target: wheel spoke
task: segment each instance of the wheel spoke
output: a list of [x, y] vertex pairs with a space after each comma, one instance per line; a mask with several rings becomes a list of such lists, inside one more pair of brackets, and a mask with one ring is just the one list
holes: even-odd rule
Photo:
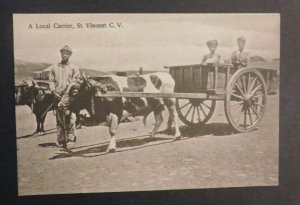
[[242, 107], [242, 104], [240, 104], [234, 111], [233, 113], [235, 113], [233, 114], [237, 113], [238, 110], [240, 110], [238, 109]]
[[258, 119], [259, 119], [259, 115], [256, 111], [252, 106], [251, 104], [250, 107], [255, 114], [257, 118]]
[[244, 96], [245, 96], [245, 94], [241, 89], [236, 82], [234, 84], [238, 89], [240, 93]]
[[251, 123], [250, 126], [253, 125], [253, 122], [250, 110], [250, 108], [247, 109], [248, 111], [250, 122]]
[[259, 84], [255, 89], [254, 88], [252, 92], [251, 90], [251, 95], [255, 95], [254, 94], [262, 85], [263, 84]]
[[252, 97], [252, 98], [256, 98], [266, 95], [263, 93], [259, 94], [258, 94]]
[[194, 121], [195, 107], [194, 105], [193, 108], [193, 109], [191, 122], [193, 123]]
[[264, 105], [260, 104], [256, 102], [253, 103], [261, 107], [262, 108], [264, 108]]
[[200, 108], [202, 111], [205, 117], [207, 117], [207, 116], [204, 110], [201, 105], [202, 104], [199, 104]]
[[184, 105], [178, 108], [181, 110], [188, 105], [192, 103], [190, 102], [189, 102]]
[[245, 95], [247, 91], [246, 92], [246, 87], [244, 79], [244, 76], [241, 76], [241, 80], [243, 87], [244, 93], [243, 91], [244, 95]]
[[237, 126], [240, 120], [241, 114], [243, 111], [243, 106], [241, 110], [239, 113], [238, 118], [236, 122]]
[[249, 72], [248, 76], [247, 89], [246, 93], [248, 93], [248, 92], [250, 89], [250, 84], [251, 74]]
[[244, 109], [244, 128], [248, 127], [247, 126], [246, 122], [247, 123], [246, 115], [247, 117], [247, 109]]
[[231, 95], [236, 97], [237, 98], [238, 98], [242, 100], [243, 100], [245, 99], [241, 96], [233, 93]]
[[190, 112], [193, 106], [192, 104], [189, 109], [185, 115], [185, 117], [184, 115], [185, 119]]
[[200, 123], [201, 121], [200, 112], [199, 111], [199, 107], [197, 105], [196, 110], [197, 108], [198, 119]]
[[240, 101], [239, 102], [235, 102], [229, 105], [232, 106], [240, 105], [244, 102]]
[[210, 107], [203, 102], [200, 103], [202, 104], [210, 110], [212, 108]]
[[256, 75], [254, 79], [255, 80], [253, 80], [251, 85], [248, 91], [249, 91], [249, 94], [251, 90], [252, 90], [256, 83], [257, 77]]

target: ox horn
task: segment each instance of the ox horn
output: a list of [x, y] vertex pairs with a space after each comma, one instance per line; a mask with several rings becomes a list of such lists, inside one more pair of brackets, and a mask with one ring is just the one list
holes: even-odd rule
[[83, 81], [87, 82], [87, 85], [91, 88], [92, 87], [89, 81], [88, 82], [88, 78], [84, 71], [83, 70], [82, 75]]
[[40, 87], [36, 81], [34, 80], [32, 80], [32, 85], [37, 88], [41, 88]]

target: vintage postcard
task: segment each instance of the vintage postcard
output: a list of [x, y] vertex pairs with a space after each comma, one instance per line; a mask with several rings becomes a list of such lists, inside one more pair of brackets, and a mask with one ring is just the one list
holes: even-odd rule
[[280, 44], [280, 14], [194, 14], [114, 14], [13, 14], [13, 20], [17, 150], [18, 192], [19, 196], [34, 195], [142, 191], [265, 186], [279, 186], [279, 112]]

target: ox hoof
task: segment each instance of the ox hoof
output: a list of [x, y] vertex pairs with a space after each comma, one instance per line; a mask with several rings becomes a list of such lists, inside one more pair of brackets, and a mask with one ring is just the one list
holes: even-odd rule
[[45, 132], [39, 132], [38, 135], [41, 136], [45, 135]]
[[174, 139], [174, 141], [177, 141], [181, 139], [181, 136], [176, 136]]
[[110, 153], [115, 153], [116, 152], [116, 148], [111, 148], [107, 151]]
[[56, 142], [56, 146], [62, 148], [60, 147], [64, 147], [64, 142]]
[[66, 145], [66, 149], [70, 150], [71, 149], [75, 147], [75, 142], [68, 142]]

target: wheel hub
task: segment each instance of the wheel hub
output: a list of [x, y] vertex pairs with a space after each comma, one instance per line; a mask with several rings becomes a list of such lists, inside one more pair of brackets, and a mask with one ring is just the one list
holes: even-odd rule
[[203, 101], [202, 99], [190, 99], [190, 103], [191, 102], [193, 106], [197, 106], [201, 104]]
[[246, 94], [244, 98], [244, 106], [248, 108], [248, 106], [249, 108], [252, 103], [252, 95], [250, 94]]

